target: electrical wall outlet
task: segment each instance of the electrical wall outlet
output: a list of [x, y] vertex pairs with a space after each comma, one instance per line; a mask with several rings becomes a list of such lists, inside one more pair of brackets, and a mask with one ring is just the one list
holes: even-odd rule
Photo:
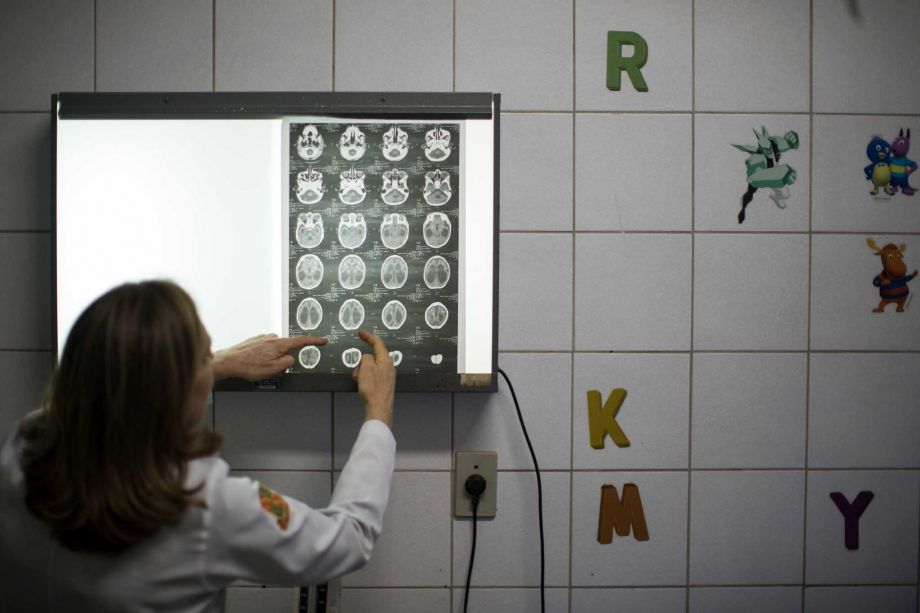
[[496, 513], [497, 487], [497, 453], [492, 451], [457, 451], [455, 455], [454, 484], [454, 511], [455, 517], [472, 517], [473, 513], [472, 500], [471, 496], [466, 492], [465, 483], [468, 477], [474, 474], [481, 474], [486, 480], [486, 487], [481, 497], [477, 510], [477, 518], [494, 517]]

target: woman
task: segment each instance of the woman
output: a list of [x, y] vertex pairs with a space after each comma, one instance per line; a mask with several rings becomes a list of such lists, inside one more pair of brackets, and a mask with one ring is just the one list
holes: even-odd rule
[[0, 608], [12, 611], [215, 611], [223, 609], [224, 588], [236, 579], [273, 584], [304, 585], [346, 573], [366, 563], [380, 531], [393, 469], [395, 442], [390, 431], [396, 369], [380, 339], [363, 331], [358, 334], [373, 348], [352, 373], [365, 406], [365, 421], [326, 509], [314, 509], [250, 480], [228, 476], [228, 465], [217, 455], [221, 436], [200, 423], [214, 378], [236, 376], [255, 379], [283, 371], [294, 363], [288, 352], [308, 344], [324, 344], [325, 339], [257, 337], [213, 356], [207, 333], [188, 294], [172, 282], [154, 281], [115, 287], [88, 307], [73, 326], [42, 409], [26, 417], [0, 451]]

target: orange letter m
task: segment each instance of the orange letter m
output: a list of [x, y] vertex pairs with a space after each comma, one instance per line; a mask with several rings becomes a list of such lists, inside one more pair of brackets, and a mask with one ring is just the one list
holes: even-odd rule
[[601, 489], [600, 514], [597, 539], [600, 544], [608, 544], [612, 542], [614, 527], [618, 536], [624, 537], [629, 535], [631, 527], [636, 541], [649, 541], [649, 536], [638, 487], [633, 483], [624, 484], [622, 501], [619, 497], [615, 485], [603, 485]]

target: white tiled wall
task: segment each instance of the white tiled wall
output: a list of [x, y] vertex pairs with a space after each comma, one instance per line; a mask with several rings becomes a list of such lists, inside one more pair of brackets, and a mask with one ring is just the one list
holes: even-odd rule
[[[915, 304], [902, 313], [875, 314], [879, 261], [865, 241], [904, 243], [909, 271], [920, 267], [920, 196], [873, 199], [862, 173], [868, 139], [909, 127], [920, 137], [920, 4], [890, 0], [743, 0], [273, 0], [47, 0], [0, 3], [0, 385], [0, 425], [4, 430], [38, 402], [52, 363], [48, 96], [57, 91], [331, 90], [494, 91], [503, 93], [499, 361], [516, 386], [543, 474], [549, 612], [917, 612], [920, 517], [920, 317]], [[454, 450], [498, 451], [498, 516], [480, 523], [470, 610], [528, 612], [539, 609], [536, 483], [510, 395], [502, 381], [497, 395], [400, 395], [396, 414], [397, 470], [383, 537], [369, 566], [342, 581], [339, 611], [460, 611], [471, 536], [471, 521], [452, 518], [450, 492]], [[225, 436], [224, 454], [234, 469], [315, 505], [324, 504], [360, 424], [360, 404], [353, 394], [219, 394], [212, 419]], [[800, 146], [782, 156], [798, 173], [784, 210], [759, 189], [739, 226], [745, 155], [731, 144], [753, 144], [753, 128], [798, 133]], [[600, 487], [638, 485], [651, 540], [616, 537], [608, 546], [597, 543]], [[648, 41], [647, 93], [605, 88], [606, 32], [637, 31]], [[617, 418], [631, 446], [589, 446], [586, 391], [608, 393], [617, 386], [629, 391]], [[295, 591], [241, 583], [227, 594], [228, 611], [292, 611]], [[843, 545], [843, 518], [828, 494], [839, 490], [850, 500], [866, 489], [875, 495], [860, 521], [860, 549], [852, 552]]]

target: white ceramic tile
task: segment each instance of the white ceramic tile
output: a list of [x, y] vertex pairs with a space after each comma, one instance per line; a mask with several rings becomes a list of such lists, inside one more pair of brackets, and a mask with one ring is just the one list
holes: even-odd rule
[[[576, 354], [573, 399], [573, 462], [575, 468], [614, 469], [665, 469], [688, 468], [689, 399], [690, 361], [687, 354]], [[608, 435], [605, 439], [603, 449], [594, 449], [590, 443], [586, 393], [590, 390], [600, 391], [603, 403], [614, 388], [625, 388], [627, 395], [615, 419], [630, 442], [629, 447], [619, 448]]]
[[[506, 588], [478, 589], [470, 588], [468, 611], [499, 611], [503, 613], [530, 613], [541, 610], [540, 589]], [[545, 593], [545, 611], [552, 613], [567, 613], [569, 600], [567, 589], [558, 589], [546, 588]], [[460, 587], [453, 590], [453, 611], [458, 613], [463, 611], [464, 589]]]
[[451, 0], [379, 0], [375, 2], [356, 0], [338, 0], [335, 5], [335, 88], [340, 91], [451, 91], [453, 83], [453, 8]]
[[0, 349], [52, 349], [51, 279], [51, 245], [49, 234], [15, 233], [0, 233], [0, 284], [4, 290], [0, 292]]
[[576, 331], [576, 350], [688, 350], [690, 346], [690, 314], [691, 240], [689, 235], [617, 234], [580, 234], [576, 242]]
[[897, 304], [887, 304], [883, 313], [873, 312], [881, 302], [880, 291], [872, 282], [883, 270], [881, 259], [868, 245], [867, 238], [872, 238], [880, 248], [890, 243], [907, 246], [902, 255], [909, 274], [920, 268], [920, 239], [916, 236], [874, 234], [869, 233], [853, 235], [816, 235], [812, 236], [811, 343], [813, 349], [826, 350], [920, 350], [920, 320], [914, 315], [916, 292], [920, 292], [920, 278], [907, 285], [910, 295], [905, 312], [896, 313]]
[[801, 581], [802, 574], [805, 479], [803, 471], [768, 472], [764, 471], [744, 471], [722, 472], [713, 471], [692, 473], [690, 529], [690, 583], [715, 584], [751, 584], [796, 583]]
[[[533, 472], [498, 472], [496, 517], [478, 520], [476, 554], [471, 586], [540, 586], [540, 571], [539, 528], [537, 506], [537, 482]], [[549, 586], [568, 585], [568, 559], [570, 472], [545, 472], [541, 474], [543, 497], [543, 508], [545, 551], [545, 584]], [[453, 523], [453, 585], [461, 587], [465, 585], [472, 540], [472, 518], [454, 518]]]
[[695, 241], [694, 260], [694, 350], [803, 350], [807, 348], [808, 290], [808, 235], [698, 234]]
[[247, 477], [281, 494], [301, 501], [314, 508], [323, 508], [329, 504], [331, 495], [331, 472], [321, 471], [244, 471], [232, 470], [231, 475], [237, 477]]
[[891, 586], [889, 587], [810, 587], [805, 589], [805, 600], [804, 613], [865, 613], [871, 611], [890, 613], [911, 613], [916, 609], [917, 589], [912, 586]]
[[331, 469], [331, 395], [318, 393], [248, 392], [222, 392], [215, 395], [215, 428], [224, 435], [223, 455], [232, 468], [239, 470], [279, 469], [308, 470]]
[[749, 111], [754, 112], [809, 111], [810, 9], [808, 0], [786, 0], [767, 2], [755, 0], [698, 0], [694, 6], [694, 24], [695, 64], [694, 68], [696, 109], [706, 111]]
[[367, 566], [343, 578], [343, 585], [350, 587], [361, 586], [375, 587], [390, 586], [419, 587], [448, 585], [450, 578], [450, 566], [451, 476], [449, 472], [396, 472], [393, 478], [388, 506], [381, 536], [376, 543], [371, 560]]
[[502, 230], [530, 230], [563, 231], [572, 229], [573, 131], [572, 115], [504, 113], [501, 118], [501, 189], [500, 214]]
[[576, 230], [690, 231], [691, 227], [691, 115], [643, 115], [579, 114], [576, 123]]
[[[544, 470], [570, 469], [571, 395], [571, 357], [567, 354], [501, 354], [499, 356], [499, 367], [505, 371], [514, 387], [522, 413], [540, 468]], [[498, 469], [533, 469], [533, 464], [521, 428], [511, 393], [503, 378], [499, 378], [498, 392], [494, 394], [455, 394], [454, 427], [454, 450], [492, 450], [498, 452]]]
[[920, 373], [920, 357], [916, 354], [812, 354], [810, 367], [809, 436], [808, 460], [810, 468], [901, 467], [920, 468]]
[[920, 66], [915, 58], [920, 57], [920, 39], [916, 35], [916, 26], [920, 19], [920, 5], [889, 0], [880, 0], [872, 2], [840, 2], [836, 0], [815, 0], [813, 4], [813, 76], [814, 108], [815, 112], [839, 112], [916, 113], [920, 99]]
[[35, 114], [18, 113], [14, 114], [0, 114], [0, 167], [0, 230], [48, 230], [50, 226], [50, 123], [48, 114]]
[[502, 108], [508, 110], [570, 110], [572, 106], [573, 37], [572, 30], [573, 8], [571, 3], [548, 0], [507, 0], [499, 3], [486, 0], [457, 0], [455, 10], [456, 22], [455, 59], [456, 91], [491, 91], [502, 93]]
[[[745, 232], [758, 231], [804, 231], [809, 229], [809, 166], [810, 128], [808, 115], [695, 115], [694, 151], [695, 171], [695, 229], [700, 230], [712, 230]], [[745, 162], [749, 155], [732, 145], [756, 146], [757, 140], [754, 129], [759, 133], [765, 127], [770, 136], [781, 136], [793, 130], [799, 138], [799, 146], [780, 155], [779, 165], [789, 165], [796, 173], [795, 181], [788, 188], [789, 195], [784, 209], [779, 208], [770, 197], [774, 193], [768, 188], [758, 189], [746, 209], [746, 217], [743, 223], [738, 222], [742, 196], [748, 188]]]
[[53, 358], [51, 352], [11, 351], [0, 351], [0, 389], [4, 390], [0, 398], [0, 441], [5, 440], [6, 436], [24, 415], [39, 408], [43, 393], [50, 380]]
[[154, 3], [143, 0], [96, 0], [96, 91], [210, 91], [213, 85], [212, 70], [212, 50], [213, 29], [212, 0], [160, 0]]
[[370, 611], [377, 613], [430, 613], [450, 610], [450, 588], [406, 589], [344, 588], [341, 591], [338, 612], [343, 613], [362, 613]]
[[[865, 168], [875, 162], [868, 157], [867, 148], [874, 137], [879, 136], [890, 144], [902, 130], [911, 130], [912, 145], [906, 156], [916, 162], [920, 157], [920, 117], [858, 116], [831, 116], [817, 115], [814, 120], [814, 139], [812, 224], [814, 230], [831, 231], [918, 232], [920, 227], [920, 193], [908, 196], [900, 192], [890, 196], [880, 190], [878, 196], [871, 195], [874, 185], [866, 179]], [[920, 190], [920, 174], [915, 172], [909, 179], [909, 186]]]
[[46, 111], [50, 109], [52, 93], [67, 91], [93, 91], [93, 22], [94, 0], [49, 0], [42, 2], [0, 2], [0, 110], [19, 110]]
[[690, 588], [689, 593], [689, 613], [705, 613], [742, 611], [746, 613], [802, 613], [802, 587], [707, 587], [705, 588]]
[[295, 588], [231, 587], [226, 592], [225, 613], [290, 613], [293, 609], [297, 600], [299, 590]]
[[[692, 104], [692, 3], [688, 0], [580, 0], [576, 3], [576, 105], [578, 110], [690, 111]], [[621, 74], [621, 91], [611, 91], [606, 88], [607, 56], [607, 33], [612, 30], [636, 32], [646, 40], [648, 48], [648, 59], [641, 72], [648, 88], [647, 92], [637, 92], [626, 74]], [[626, 47], [624, 56], [633, 53]]]
[[572, 589], [572, 613], [593, 613], [616, 610], [623, 611], [641, 611], [645, 613], [684, 613], [686, 609], [686, 590], [682, 588], [650, 588], [586, 589]]
[[277, 91], [319, 91], [332, 89], [332, 40], [333, 0], [285, 0], [255, 3], [244, 0], [217, 0], [215, 7], [215, 90], [220, 91], [234, 90]]
[[[407, 469], [448, 470], [452, 467], [451, 448], [451, 394], [432, 394], [405, 393], [395, 396], [393, 436], [397, 439], [396, 469]], [[364, 419], [363, 405], [356, 393], [336, 393], [334, 399], [334, 463], [336, 469], [340, 469], [347, 459]]]
[[[918, 574], [918, 512], [920, 508], [920, 474], [916, 471], [810, 471], [808, 486], [806, 582], [812, 584], [916, 583]], [[862, 490], [875, 494], [858, 521], [859, 536], [858, 549], [850, 550], [845, 547], [844, 517], [830, 496], [831, 492], [841, 492], [851, 504]]]
[[[686, 472], [577, 472], [574, 477], [572, 505], [572, 586], [626, 586], [683, 585], [687, 579], [687, 509], [688, 481]], [[638, 487], [649, 536], [647, 541], [637, 541], [632, 533], [622, 538], [615, 534], [611, 544], [599, 544], [597, 538], [601, 489], [604, 484], [614, 485], [619, 495], [623, 495], [623, 485], [633, 483]]]
[[692, 464], [693, 468], [805, 468], [805, 435], [807, 354], [713, 354], [695, 353], [693, 359]]
[[572, 286], [572, 235], [548, 234], [512, 234], [502, 233], [500, 240], [499, 347], [503, 350], [566, 350], [571, 348]]

